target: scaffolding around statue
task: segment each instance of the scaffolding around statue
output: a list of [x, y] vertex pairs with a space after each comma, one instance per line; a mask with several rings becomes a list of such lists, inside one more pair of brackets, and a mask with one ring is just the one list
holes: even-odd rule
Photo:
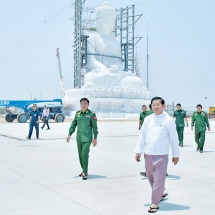
[[125, 7], [118, 10], [114, 8], [107, 2], [103, 3], [100, 7], [95, 8], [84, 7], [85, 1], [79, 0], [75, 0], [74, 47], [74, 89], [70, 89], [65, 92], [64, 103], [71, 105], [73, 111], [77, 110], [76, 104], [82, 96], [89, 98], [92, 104], [92, 109], [103, 116], [111, 117], [110, 113], [122, 116], [126, 113], [138, 113], [143, 103], [149, 103], [150, 94], [149, 90], [145, 88], [138, 69], [135, 48], [141, 37], [135, 37], [135, 24], [142, 15], [135, 15], [135, 5]]

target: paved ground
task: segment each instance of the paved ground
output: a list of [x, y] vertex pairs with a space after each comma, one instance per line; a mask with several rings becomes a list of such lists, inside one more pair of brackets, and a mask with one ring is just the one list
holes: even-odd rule
[[[150, 197], [151, 191], [147, 180], [139, 175], [140, 171], [144, 170], [144, 161], [139, 163], [135, 162], [133, 151], [135, 145], [138, 137], [137, 121], [107, 122], [98, 122], [99, 128], [98, 146], [94, 148], [92, 146], [90, 156], [89, 178], [86, 182], [76, 176], [81, 172], [79, 165], [75, 140], [75, 134], [69, 144], [65, 140], [70, 123], [51, 123], [51, 130], [40, 130], [40, 140], [33, 139], [29, 141], [25, 139], [28, 129], [28, 124], [8, 123], [0, 123], [0, 215], [96, 215], [100, 214], [107, 215], [137, 215], [148, 214], [147, 210], [150, 204]], [[194, 140], [194, 135], [189, 128], [185, 128], [185, 147], [181, 148], [181, 154], [180, 163], [175, 166], [169, 163], [168, 171], [169, 175], [166, 181], [166, 187], [169, 194], [168, 198], [160, 204], [160, 209], [157, 214], [186, 215], [203, 215], [214, 214], [214, 208], [213, 208], [215, 188], [215, 121], [211, 122], [212, 132], [206, 134], [205, 152], [201, 154], [195, 151], [196, 147]], [[35, 138], [35, 131], [32, 136]]]

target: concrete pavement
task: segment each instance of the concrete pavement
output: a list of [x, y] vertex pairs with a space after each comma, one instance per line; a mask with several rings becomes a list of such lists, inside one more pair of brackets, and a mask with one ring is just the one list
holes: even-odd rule
[[[134, 155], [133, 151], [138, 137], [138, 121], [112, 121], [102, 122], [98, 122], [99, 129], [98, 144], [95, 148], [91, 146], [89, 170], [89, 177], [87, 181], [83, 181], [78, 175], [81, 171], [79, 164], [76, 144], [74, 135], [69, 144], [65, 141], [70, 123], [50, 123], [51, 130], [40, 130], [40, 140], [35, 139], [35, 130], [31, 140], [26, 140], [28, 129], [28, 124], [10, 123], [0, 123], [0, 215], [92, 215], [96, 214], [113, 215], [139, 215], [146, 214], [150, 204], [151, 189], [147, 180], [139, 175], [139, 172], [144, 170], [144, 161], [137, 163], [134, 159]], [[169, 175], [166, 181], [166, 190], [169, 194], [165, 201], [160, 204], [160, 209], [156, 214], [175, 215], [179, 214], [188, 215], [198, 215], [213, 214], [213, 207], [215, 188], [215, 121], [210, 121], [212, 131], [206, 134], [205, 150], [203, 154], [196, 152], [196, 146], [194, 140], [194, 133], [190, 131], [190, 127], [185, 129], [185, 146], [181, 150], [180, 164], [173, 166], [170, 159], [168, 170]]]

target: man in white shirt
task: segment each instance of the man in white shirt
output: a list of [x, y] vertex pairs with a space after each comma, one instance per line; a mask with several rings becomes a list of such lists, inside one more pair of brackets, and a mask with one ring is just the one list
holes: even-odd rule
[[43, 129], [46, 123], [47, 126], [47, 130], [51, 129], [50, 128], [48, 122], [49, 114], [49, 110], [45, 104], [44, 106], [43, 113], [42, 114], [42, 118], [44, 122], [43, 126], [40, 128]]
[[172, 162], [176, 165], [179, 161], [179, 147], [178, 142], [179, 142], [177, 133], [176, 128], [175, 122], [168, 114], [164, 112], [165, 105], [165, 101], [160, 97], [154, 97], [151, 101], [152, 109], [154, 113], [145, 118], [144, 122], [141, 128], [139, 139], [135, 148], [135, 158], [137, 162], [140, 162], [141, 155], [144, 151], [145, 164], [146, 172], [147, 177], [152, 188], [152, 204], [148, 212], [151, 213], [155, 213], [159, 209], [158, 204], [169, 194], [164, 193], [165, 187], [165, 181], [167, 169], [169, 149], [169, 146], [171, 146], [172, 152]]

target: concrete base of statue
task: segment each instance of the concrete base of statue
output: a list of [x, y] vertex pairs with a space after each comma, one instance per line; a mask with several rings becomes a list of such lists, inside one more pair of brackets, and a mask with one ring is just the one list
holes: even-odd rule
[[139, 113], [141, 112], [141, 108], [143, 104], [148, 105], [150, 102], [150, 95], [149, 91], [144, 89], [142, 90], [130, 90], [125, 88], [119, 87], [115, 87], [107, 89], [103, 87], [96, 87], [98, 88], [86, 89], [83, 88], [79, 89], [70, 89], [65, 91], [65, 96], [63, 99], [63, 104], [69, 106], [70, 116], [72, 117], [75, 115], [76, 111], [80, 109], [80, 99], [85, 97], [89, 99], [90, 103], [90, 109], [96, 112], [98, 118], [135, 118], [139, 117]]

